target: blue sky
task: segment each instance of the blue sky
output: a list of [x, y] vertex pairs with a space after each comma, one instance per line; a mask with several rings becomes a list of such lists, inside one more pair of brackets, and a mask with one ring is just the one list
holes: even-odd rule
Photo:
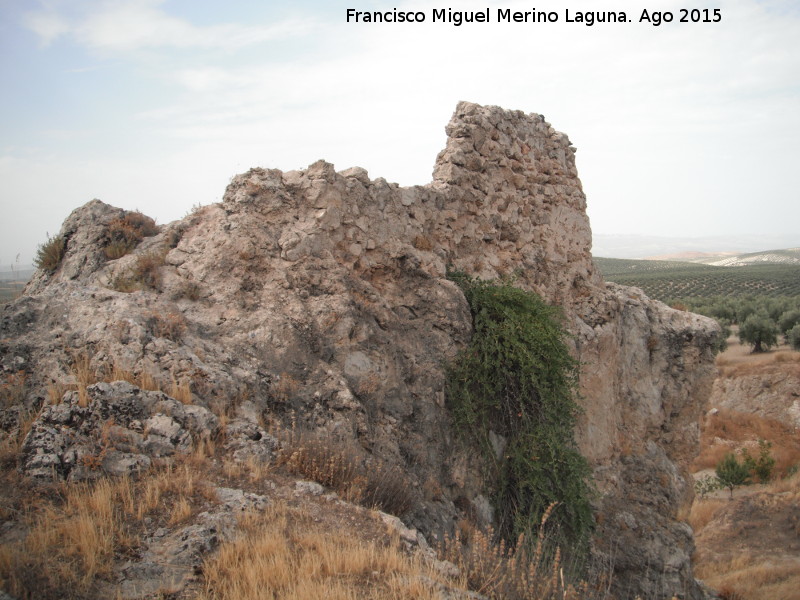
[[[796, 0], [726, 0], [702, 6], [722, 10], [721, 23], [580, 25], [564, 23], [564, 10], [623, 10], [637, 22], [643, 6], [676, 14], [686, 3], [675, 0], [655, 0], [651, 6], [625, 0], [602, 5], [595, 0], [555, 2], [535, 8], [559, 11], [560, 23], [447, 25], [429, 23], [432, 8], [530, 10], [533, 3], [512, 1], [304, 2], [153, 0], [0, 0], [0, 271], [16, 260], [30, 262], [37, 244], [56, 231], [72, 209], [94, 198], [128, 209], [139, 209], [163, 223], [183, 216], [195, 205], [219, 201], [231, 176], [255, 166], [292, 170], [324, 158], [341, 170], [358, 164], [375, 176], [408, 185], [428, 183], [436, 155], [445, 143], [444, 127], [459, 99], [541, 113], [578, 146], [578, 164], [595, 233], [671, 236], [773, 235], [800, 245], [800, 200], [796, 178], [800, 161], [800, 6]], [[345, 10], [392, 10], [424, 10], [427, 24], [346, 24]]]

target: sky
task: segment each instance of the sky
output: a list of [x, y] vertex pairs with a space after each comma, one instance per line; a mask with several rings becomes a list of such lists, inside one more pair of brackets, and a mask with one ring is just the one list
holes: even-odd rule
[[[253, 167], [301, 169], [323, 157], [341, 170], [357, 165], [400, 185], [428, 184], [437, 153], [445, 146], [444, 128], [459, 100], [540, 113], [578, 147], [577, 162], [595, 235], [756, 238], [800, 247], [800, 9], [799, 0], [723, 0], [694, 5], [719, 10], [720, 22], [678, 23], [685, 0], [618, 1], [572, 0], [545, 3], [478, 0], [344, 1], [188, 0], [0, 0], [0, 269], [31, 262], [38, 245], [57, 232], [70, 211], [94, 198], [130, 210], [138, 209], [164, 223], [183, 217], [195, 206], [220, 201], [230, 178]], [[422, 11], [425, 23], [347, 23], [346, 11]], [[497, 23], [497, 9], [531, 11], [532, 7], [558, 15], [556, 22]], [[432, 10], [481, 11], [490, 9], [490, 23], [432, 23]], [[624, 11], [631, 23], [567, 23], [567, 9], [572, 19], [584, 11]], [[673, 22], [640, 21], [642, 10], [673, 14]]]

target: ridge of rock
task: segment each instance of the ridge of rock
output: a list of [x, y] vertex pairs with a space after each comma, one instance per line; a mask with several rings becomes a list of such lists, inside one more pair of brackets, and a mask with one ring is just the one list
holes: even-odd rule
[[[591, 262], [591, 232], [572, 144], [539, 115], [461, 102], [447, 127], [448, 143], [436, 160], [432, 184], [403, 188], [354, 167], [340, 172], [322, 160], [299, 172], [256, 168], [233, 178], [221, 203], [201, 208], [141, 242], [132, 254], [108, 262], [101, 253], [108, 226], [122, 211], [95, 200], [72, 212], [63, 225], [66, 253], [55, 273], [37, 272], [21, 298], [3, 308], [0, 330], [0, 365], [4, 373], [23, 371], [29, 375], [28, 406], [45, 402], [47, 385], [72, 378], [66, 366], [78, 351], [89, 357], [93, 370], [110, 372], [114, 366], [164, 382], [188, 381], [196, 405], [214, 410], [235, 403], [274, 423], [295, 418], [311, 429], [358, 443], [364, 454], [401, 467], [411, 479], [416, 502], [406, 521], [430, 538], [442, 536], [461, 515], [492, 518], [477, 458], [458, 448], [444, 401], [444, 364], [470, 341], [470, 313], [461, 291], [445, 277], [448, 267], [482, 278], [507, 276], [564, 309], [576, 357], [581, 361], [582, 418], [577, 434], [581, 450], [591, 462], [598, 490], [595, 556], [614, 568], [614, 590], [621, 596], [703, 598], [691, 572], [692, 531], [676, 517], [693, 496], [686, 469], [698, 446], [699, 417], [713, 379], [713, 344], [719, 332], [712, 320], [671, 309], [637, 290], [604, 283]], [[123, 293], [112, 288], [139, 268], [143, 257], [158, 257], [152, 289]]]

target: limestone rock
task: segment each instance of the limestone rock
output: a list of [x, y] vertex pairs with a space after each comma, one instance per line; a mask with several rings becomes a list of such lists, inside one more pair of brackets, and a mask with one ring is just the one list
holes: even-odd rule
[[87, 388], [88, 404], [82, 407], [79, 392], [72, 391], [65, 394], [60, 404], [46, 407], [34, 421], [23, 443], [21, 457], [21, 470], [31, 477], [48, 480], [57, 477], [75, 481], [95, 478], [104, 473], [115, 475], [135, 474], [149, 468], [153, 460], [189, 452], [194, 441], [215, 437], [220, 429], [218, 418], [205, 408], [184, 405], [163, 393], [144, 391], [123, 380], [110, 383], [98, 383]]
[[[69, 362], [80, 353], [98, 373], [120, 368], [158, 380], [166, 390], [172, 382], [183, 382], [191, 388], [194, 407], [237, 416], [228, 423], [237, 441], [226, 440], [228, 452], [268, 459], [274, 447], [263, 424], [298, 427], [353, 443], [385, 463], [405, 470], [419, 500], [404, 520], [431, 540], [452, 530], [454, 519], [477, 510], [488, 520], [493, 513], [476, 451], [460, 451], [444, 399], [445, 366], [471, 339], [471, 318], [463, 294], [446, 276], [448, 268], [485, 278], [506, 276], [563, 308], [581, 369], [583, 416], [577, 434], [580, 447], [593, 466], [598, 489], [595, 555], [615, 565], [615, 591], [624, 596], [701, 598], [691, 572], [692, 535], [676, 516], [693, 495], [686, 468], [697, 448], [699, 418], [713, 378], [712, 344], [719, 332], [711, 320], [670, 309], [634, 289], [605, 284], [591, 263], [591, 230], [571, 142], [538, 115], [462, 102], [456, 108], [430, 185], [402, 188], [355, 167], [339, 172], [323, 160], [291, 173], [258, 168], [233, 177], [221, 203], [205, 207], [145, 238], [129, 256], [107, 261], [98, 250], [104, 224], [120, 211], [95, 200], [72, 213], [59, 234], [69, 239], [63, 264], [52, 274], [37, 273], [22, 298], [4, 307], [0, 327], [0, 369], [5, 375], [23, 368], [29, 377], [26, 407], [41, 406], [53, 381], [77, 383]], [[71, 475], [87, 440], [97, 440], [102, 404], [88, 412], [70, 397], [57, 407], [48, 407], [33, 432], [22, 469], [35, 475], [54, 469]], [[206, 415], [143, 409], [133, 402], [113, 425], [131, 450], [116, 459], [116, 472], [143, 467], [134, 456], [150, 458], [184, 448], [204, 427], [193, 421]], [[113, 284], [146, 264], [159, 284], [126, 294]], [[145, 449], [133, 419], [153, 430], [153, 443]], [[92, 435], [79, 432], [88, 421]]]

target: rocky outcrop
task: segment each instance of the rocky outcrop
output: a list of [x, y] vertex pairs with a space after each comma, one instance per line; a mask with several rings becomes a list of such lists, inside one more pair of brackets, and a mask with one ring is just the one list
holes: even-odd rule
[[795, 427], [800, 427], [800, 366], [796, 361], [776, 362], [751, 372], [746, 369], [724, 368], [714, 383], [708, 403], [710, 407], [755, 414], [759, 416], [783, 422]]
[[22, 446], [21, 470], [31, 477], [51, 480], [54, 476], [74, 481], [96, 478], [103, 474], [118, 475], [134, 474], [150, 468], [155, 459], [170, 457], [177, 453], [189, 453], [201, 440], [215, 438], [220, 430], [219, 419], [205, 407], [183, 404], [161, 392], [144, 391], [123, 380], [110, 383], [99, 383], [86, 388], [87, 402], [83, 403], [78, 391], [67, 392], [59, 404], [45, 407], [34, 422]]
[[[2, 369], [29, 373], [28, 405], [43, 401], [53, 381], [75, 382], [69, 359], [79, 351], [101, 373], [118, 368], [162, 382], [179, 381], [191, 386], [193, 404], [220, 414], [242, 405], [258, 419], [273, 423], [295, 419], [302, 427], [359, 444], [365, 454], [402, 467], [412, 481], [415, 506], [405, 520], [431, 538], [451, 530], [457, 517], [492, 518], [476, 453], [456, 438], [444, 400], [444, 367], [471, 338], [471, 320], [464, 296], [446, 277], [449, 268], [485, 278], [506, 276], [564, 308], [576, 355], [582, 362], [580, 448], [592, 463], [598, 488], [595, 557], [615, 570], [614, 586], [621, 597], [701, 597], [691, 573], [692, 534], [676, 515], [692, 495], [685, 468], [697, 447], [699, 415], [712, 380], [712, 344], [719, 332], [712, 321], [650, 301], [638, 290], [604, 284], [591, 262], [591, 233], [571, 142], [537, 115], [461, 102], [447, 128], [448, 144], [436, 160], [433, 184], [402, 188], [354, 168], [339, 172], [322, 160], [301, 171], [254, 169], [233, 178], [220, 204], [204, 207], [143, 240], [133, 253], [115, 260], [102, 260], [96, 242], [120, 211], [96, 200], [70, 214], [60, 235], [67, 240], [62, 266], [53, 273], [37, 273], [23, 297], [4, 309], [0, 334]], [[251, 456], [259, 454], [258, 446], [242, 442]]]

